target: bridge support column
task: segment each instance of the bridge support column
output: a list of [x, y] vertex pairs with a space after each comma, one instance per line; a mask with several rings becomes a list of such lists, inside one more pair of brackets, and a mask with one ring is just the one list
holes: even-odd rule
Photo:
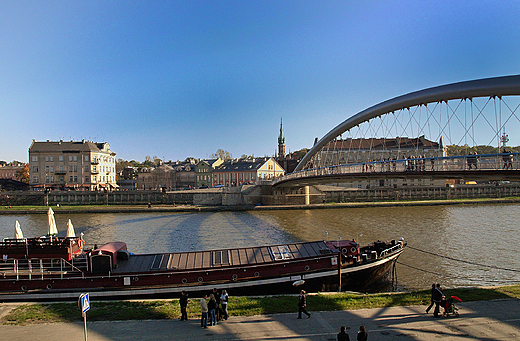
[[310, 188], [309, 186], [305, 186], [304, 189], [304, 195], [305, 201], [305, 205], [309, 205], [310, 203]]

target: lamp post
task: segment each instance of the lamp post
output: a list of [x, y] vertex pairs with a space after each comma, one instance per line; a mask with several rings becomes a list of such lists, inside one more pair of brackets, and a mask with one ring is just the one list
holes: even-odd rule
[[356, 236], [357, 240], [358, 245], [362, 246], [361, 245], [360, 240], [359, 236], [360, 237], [364, 235], [361, 233], [357, 233], [357, 238]]

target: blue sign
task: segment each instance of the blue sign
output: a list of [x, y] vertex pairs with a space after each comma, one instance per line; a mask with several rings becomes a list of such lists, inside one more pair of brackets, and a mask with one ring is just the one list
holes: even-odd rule
[[90, 308], [89, 298], [89, 294], [87, 292], [86, 294], [82, 294], [80, 297], [81, 305], [81, 309], [83, 314], [87, 312]]

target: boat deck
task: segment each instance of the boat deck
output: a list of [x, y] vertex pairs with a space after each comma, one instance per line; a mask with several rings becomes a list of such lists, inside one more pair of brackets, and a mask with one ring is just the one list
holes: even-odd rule
[[135, 255], [131, 255], [128, 260], [118, 262], [118, 267], [111, 272], [115, 273], [137, 273], [176, 270], [192, 270], [204, 268], [214, 268], [232, 266], [259, 265], [259, 264], [283, 260], [298, 259], [318, 257], [322, 257], [332, 252], [323, 241], [314, 242], [296, 243], [273, 246], [264, 246], [205, 251], [170, 253]]

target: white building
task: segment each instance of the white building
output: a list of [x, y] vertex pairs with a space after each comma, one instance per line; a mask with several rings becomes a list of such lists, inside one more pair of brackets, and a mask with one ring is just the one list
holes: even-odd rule
[[34, 188], [74, 189], [93, 190], [105, 189], [110, 190], [116, 188], [116, 164], [115, 153], [111, 150], [108, 142], [100, 143], [82, 140], [66, 142], [62, 140], [41, 142], [33, 140], [29, 152], [29, 165], [30, 185]]

